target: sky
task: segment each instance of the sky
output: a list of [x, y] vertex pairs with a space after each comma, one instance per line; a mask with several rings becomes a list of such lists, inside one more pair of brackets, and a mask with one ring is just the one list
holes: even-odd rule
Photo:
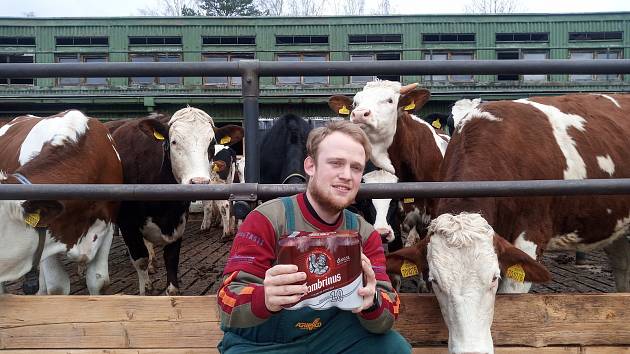
[[[107, 0], [103, 1], [85, 0], [1, 0], [0, 17], [20, 17], [32, 12], [37, 17], [91, 17], [114, 16], [136, 16], [140, 14], [139, 9], [156, 7], [160, 0]], [[586, 12], [630, 11], [630, 0], [522, 0], [519, 5], [520, 12], [539, 13]], [[409, 14], [423, 14], [462, 13], [465, 6], [473, 0], [389, 0], [396, 13]], [[366, 0], [366, 7], [369, 9], [375, 6], [377, 0]]]

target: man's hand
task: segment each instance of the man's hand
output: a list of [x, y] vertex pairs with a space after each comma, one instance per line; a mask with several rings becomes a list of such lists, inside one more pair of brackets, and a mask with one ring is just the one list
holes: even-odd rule
[[268, 310], [272, 312], [276, 312], [282, 310], [284, 305], [289, 305], [297, 302], [306, 294], [307, 290], [306, 283], [297, 285], [295, 283], [306, 281], [306, 274], [303, 272], [298, 272], [298, 266], [290, 264], [278, 264], [267, 270], [265, 274], [265, 278], [263, 282], [265, 298], [265, 304]]
[[369, 308], [373, 305], [376, 292], [376, 281], [375, 274], [372, 268], [371, 263], [368, 257], [361, 253], [361, 257], [363, 274], [365, 278], [366, 285], [358, 290], [358, 294], [363, 297], [363, 303], [360, 307], [353, 309], [352, 313], [358, 313], [364, 310]]

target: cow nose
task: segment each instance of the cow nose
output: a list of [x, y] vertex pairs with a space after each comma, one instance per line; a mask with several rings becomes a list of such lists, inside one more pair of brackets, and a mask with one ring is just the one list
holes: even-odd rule
[[356, 109], [352, 111], [352, 121], [355, 122], [366, 122], [371, 114], [371, 111], [368, 109]]
[[190, 179], [190, 184], [207, 184], [209, 183], [209, 179], [204, 177], [194, 177]]

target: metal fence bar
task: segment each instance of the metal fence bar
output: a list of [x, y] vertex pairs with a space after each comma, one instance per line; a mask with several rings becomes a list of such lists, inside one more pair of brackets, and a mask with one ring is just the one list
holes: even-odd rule
[[[314, 62], [292, 62], [258, 61], [258, 76], [284, 76], [293, 75], [309, 76], [380, 75], [407, 75], [452, 74], [621, 74], [630, 73], [630, 59], [599, 60], [585, 60], [556, 59], [552, 60], [492, 60], [450, 61], [413, 60], [364, 62], [340, 61]], [[206, 62], [135, 63], [128, 62], [92, 63], [7, 63], [0, 64], [0, 77], [12, 78], [69, 77], [99, 77], [170, 76], [184, 77], [199, 76], [239, 76], [252, 67], [245, 61], [220, 63]]]
[[[257, 196], [262, 199], [267, 199], [294, 194], [305, 190], [305, 185], [259, 184], [255, 183], [237, 183], [233, 184], [183, 185], [176, 184], [136, 185], [61, 184], [50, 184], [28, 185], [6, 184], [0, 185], [0, 200], [46, 200], [69, 199], [94, 200], [198, 200], [227, 199], [237, 196]], [[361, 184], [358, 198], [391, 198], [398, 199], [408, 197], [428, 198], [441, 197], [496, 197], [529, 196], [584, 195], [609, 195], [630, 194], [630, 178], [624, 179], [560, 180], [492, 181], [450, 182], [418, 182]]]

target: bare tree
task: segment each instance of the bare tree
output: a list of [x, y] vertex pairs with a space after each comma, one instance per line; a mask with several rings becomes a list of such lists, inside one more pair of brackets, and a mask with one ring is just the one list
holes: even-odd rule
[[516, 0], [473, 0], [467, 5], [465, 5], [464, 11], [467, 13], [476, 13], [480, 14], [489, 13], [513, 13], [521, 10], [519, 4]]
[[365, 10], [365, 0], [344, 0], [343, 5], [342, 11], [341, 15], [363, 15]]
[[393, 8], [390, 2], [390, 0], [379, 0], [377, 3], [376, 7], [372, 12], [373, 15], [388, 15], [393, 13]]
[[195, 0], [155, 0], [155, 7], [147, 6], [142, 9], [138, 9], [138, 11], [141, 16], [178, 16], [189, 15], [198, 13], [198, 8]]
[[25, 17], [32, 18], [36, 17], [35, 13], [34, 11], [30, 11], [28, 12], [24, 12], [23, 15]]
[[287, 14], [291, 16], [319, 16], [323, 14], [325, 10], [328, 0], [288, 0], [288, 9]]
[[257, 0], [257, 6], [264, 15], [271, 16], [280, 16], [284, 15], [286, 0]]

